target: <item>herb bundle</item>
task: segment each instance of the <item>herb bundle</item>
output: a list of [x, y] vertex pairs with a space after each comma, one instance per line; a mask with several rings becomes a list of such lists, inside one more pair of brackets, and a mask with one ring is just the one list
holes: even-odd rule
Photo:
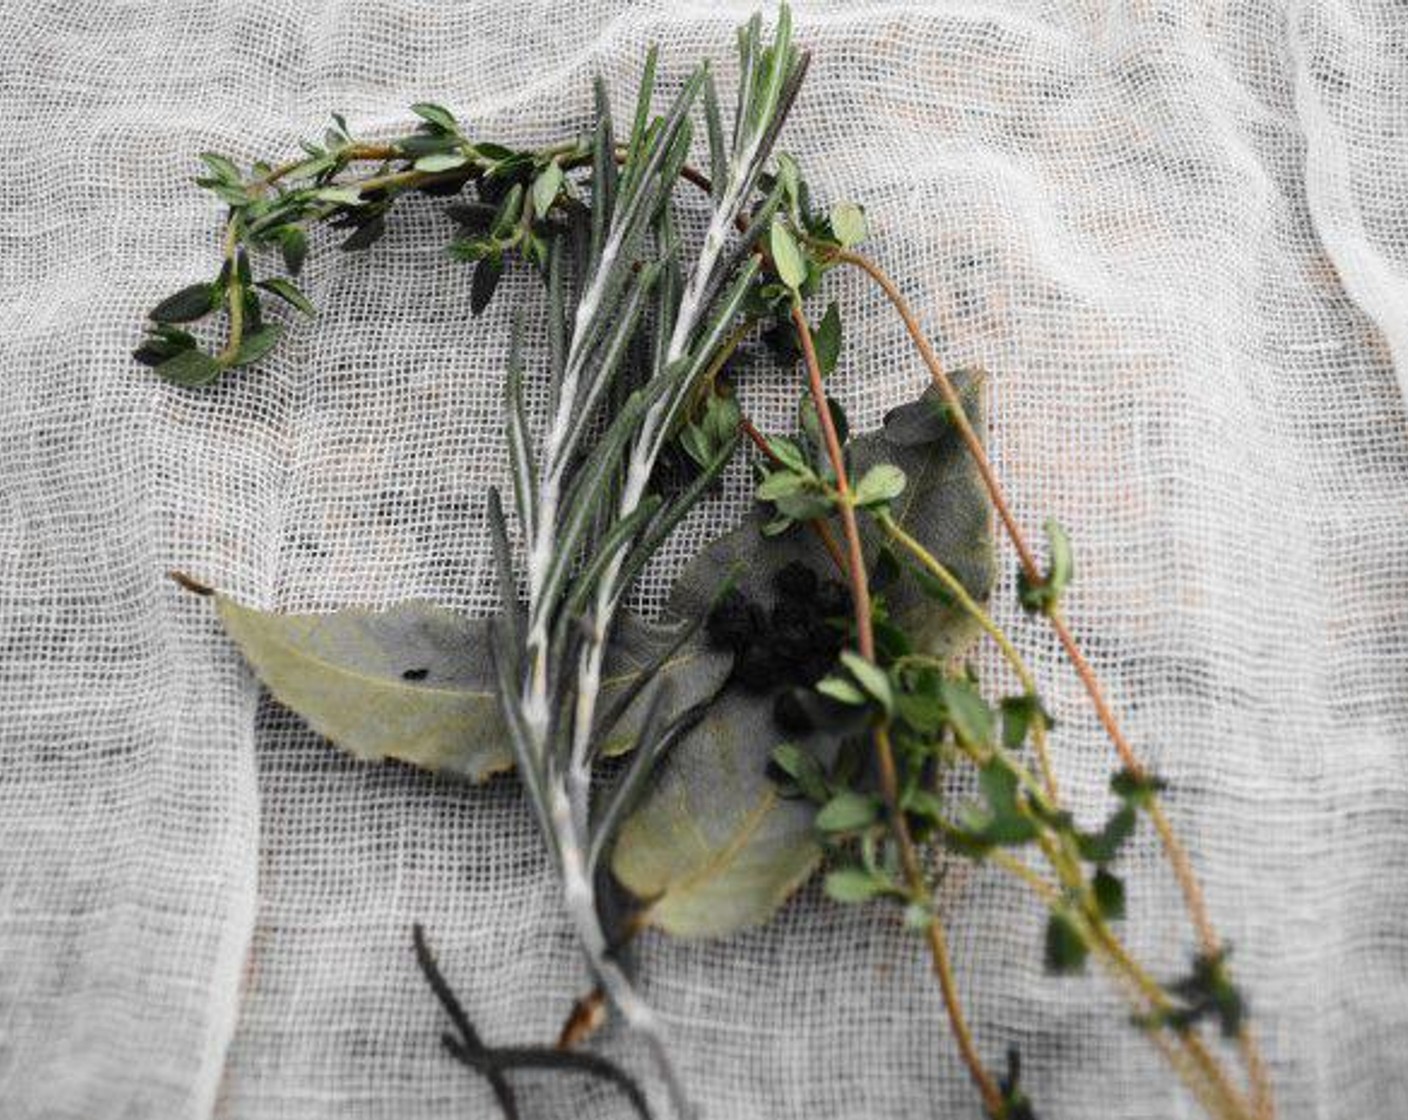
[[[1049, 912], [1043, 959], [1054, 973], [1099, 961], [1129, 999], [1135, 1021], [1211, 1116], [1266, 1120], [1274, 1113], [1268, 1079], [1195, 876], [1159, 802], [1164, 783], [1138, 761], [1060, 609], [1075, 567], [1066, 533], [1050, 522], [1044, 567], [1015, 521], [983, 446], [980, 376], [947, 375], [894, 282], [856, 247], [868, 235], [863, 209], [844, 201], [820, 213], [796, 160], [773, 150], [807, 68], [784, 5], [769, 43], [756, 16], [739, 34], [740, 84], [729, 128], [708, 66], [698, 66], [657, 116], [653, 51], [622, 139], [600, 81], [589, 135], [533, 151], [473, 138], [446, 108], [420, 103], [416, 131], [386, 142], [355, 139], [342, 118], [295, 162], [251, 167], [208, 153], [202, 184], [230, 206], [220, 272], [159, 303], [136, 357], [179, 386], [203, 385], [269, 354], [285, 327], [265, 317], [265, 295], [313, 314], [296, 282], [316, 222], [348, 231], [342, 248], [365, 251], [387, 232], [387, 212], [408, 193], [454, 196], [452, 255], [473, 265], [472, 310], [483, 311], [511, 262], [539, 273], [547, 306], [548, 370], [525, 369], [521, 318], [509, 350], [504, 393], [512, 498], [489, 491], [485, 505], [503, 601], [496, 620], [470, 620], [425, 604], [314, 616], [269, 615], [217, 597], [224, 622], [268, 687], [320, 731], [364, 758], [395, 757], [477, 779], [511, 766], [519, 775], [557, 873], [595, 991], [577, 1005], [560, 1044], [580, 1043], [609, 1007], [649, 1045], [676, 1112], [692, 1112], [666, 1033], [637, 985], [629, 940], [647, 926], [686, 936], [720, 935], [765, 919], [827, 858], [826, 893], [839, 902], [889, 905], [925, 943], [959, 1050], [991, 1120], [1034, 1117], [1017, 1054], [994, 1076], [965, 1018], [934, 893], [934, 851], [990, 864], [1020, 880]], [[1061, 798], [1037, 679], [985, 606], [994, 580], [992, 510], [1018, 553], [1022, 607], [1054, 628], [1119, 755], [1114, 812], [1098, 829], [1082, 828]], [[841, 266], [875, 281], [903, 321], [934, 384], [921, 398], [895, 409], [879, 432], [853, 438], [824, 381], [841, 358], [842, 320], [836, 303], [813, 326], [806, 305]], [[1166, 983], [1150, 975], [1115, 932], [1125, 908], [1117, 857], [1143, 820], [1153, 825], [1181, 886], [1199, 943], [1188, 975]], [[647, 622], [623, 608], [635, 579], [685, 515], [706, 495], [746, 438], [756, 450], [757, 508], [741, 528], [706, 547], [680, 578], [663, 619]], [[446, 1048], [488, 1080], [506, 1116], [518, 1115], [506, 1072], [517, 1067], [574, 1069], [615, 1082], [643, 1115], [648, 1106], [632, 1080], [606, 1060], [575, 1051], [484, 1046], [416, 931], [418, 961], [456, 1028]], [[760, 342], [804, 378], [795, 432], [763, 434], [742, 414], [727, 382], [735, 352]], [[995, 642], [1022, 689], [992, 703], [962, 655], [982, 635]], [[676, 227], [676, 190], [706, 192], [710, 209], [702, 239], [690, 249]], [[529, 418], [523, 383], [544, 378], [550, 402], [540, 432]], [[963, 767], [975, 772], [980, 802], [957, 803], [947, 776]], [[1215, 1036], [1236, 1042], [1246, 1085], [1235, 1083]], [[212, 344], [185, 328], [218, 313], [224, 329]], [[289, 275], [255, 277], [254, 262], [274, 252]], [[702, 117], [707, 174], [687, 162]], [[520, 557], [511, 548], [510, 516], [526, 542]]]

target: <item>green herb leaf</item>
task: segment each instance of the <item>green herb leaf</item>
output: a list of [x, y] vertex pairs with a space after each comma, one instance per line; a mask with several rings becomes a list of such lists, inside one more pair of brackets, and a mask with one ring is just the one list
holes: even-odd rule
[[1019, 573], [1018, 588], [1020, 602], [1025, 609], [1034, 613], [1048, 613], [1056, 607], [1074, 574], [1074, 562], [1069, 538], [1062, 527], [1055, 520], [1048, 520], [1044, 527], [1048, 539], [1049, 567], [1041, 582], [1033, 583], [1024, 571]]
[[1132, 808], [1145, 808], [1156, 795], [1167, 788], [1167, 782], [1155, 775], [1148, 773], [1137, 775], [1126, 769], [1122, 769], [1111, 778], [1111, 788], [1115, 795]]
[[356, 228], [339, 246], [344, 251], [354, 252], [367, 250], [385, 234], [386, 227], [384, 214], [376, 213], [360, 223]]
[[824, 769], [813, 754], [804, 748], [792, 743], [782, 743], [772, 751], [772, 762], [796, 784], [798, 790], [811, 801], [824, 804], [830, 797], [830, 790]]
[[410, 111], [437, 129], [453, 133], [459, 129], [455, 118], [446, 108], [433, 103], [419, 102], [410, 106]]
[[1054, 722], [1042, 707], [1039, 699], [1032, 695], [1007, 696], [1000, 701], [1002, 716], [1002, 746], [1010, 751], [1019, 749], [1025, 741], [1032, 726], [1039, 719], [1045, 727], [1050, 728]]
[[1161, 1020], [1178, 1031], [1188, 1031], [1203, 1019], [1216, 1019], [1224, 1038], [1234, 1038], [1238, 1033], [1246, 1016], [1246, 1001], [1232, 981], [1226, 966], [1228, 949], [1212, 957], [1202, 954], [1195, 956], [1191, 974], [1167, 986], [1169, 992], [1180, 1000], [1181, 1006], [1164, 1013]]
[[248, 189], [243, 186], [239, 186], [216, 179], [203, 179], [196, 182], [208, 189], [232, 207], [237, 209], [241, 209], [249, 204], [251, 199]]
[[1133, 833], [1137, 822], [1137, 813], [1131, 805], [1125, 804], [1114, 812], [1100, 831], [1096, 833], [1076, 833], [1077, 846], [1083, 858], [1093, 863], [1102, 864], [1114, 861], [1123, 845]]
[[301, 163], [290, 169], [285, 177], [287, 180], [306, 179], [315, 178], [338, 164], [338, 158], [335, 154], [327, 153]]
[[990, 747], [993, 743], [995, 720], [991, 708], [968, 681], [950, 678], [943, 681], [940, 687], [942, 697], [948, 713], [948, 717], [956, 735], [969, 746], [980, 748]]
[[813, 341], [819, 366], [824, 378], [833, 372], [837, 365], [842, 344], [842, 323], [837, 304], [833, 301], [829, 305], [813, 335]]
[[1050, 914], [1046, 930], [1044, 959], [1047, 970], [1055, 974], [1068, 974], [1080, 971], [1084, 966], [1089, 950], [1078, 928], [1070, 916], [1061, 911]]
[[825, 891], [830, 898], [840, 903], [860, 903], [891, 893], [896, 889], [889, 879], [862, 868], [840, 868], [829, 873], [825, 881]]
[[350, 206], [359, 204], [361, 200], [361, 194], [358, 188], [345, 186], [331, 186], [318, 189], [313, 192], [313, 196], [316, 200]]
[[906, 813], [928, 824], [937, 824], [943, 817], [943, 802], [934, 792], [918, 787], [912, 787], [903, 794], [902, 807]]
[[778, 170], [778, 181], [782, 187], [789, 212], [795, 219], [799, 218], [798, 205], [800, 190], [800, 172], [796, 161], [788, 154], [780, 152], [775, 156]]
[[853, 496], [856, 504], [862, 507], [877, 507], [887, 505], [905, 489], [906, 479], [903, 470], [893, 464], [883, 463], [870, 468], [857, 484]]
[[775, 217], [771, 226], [770, 239], [771, 254], [779, 277], [786, 286], [796, 292], [803, 286], [807, 278], [807, 268], [799, 248], [792, 234], [781, 217]]
[[978, 830], [978, 835], [984, 843], [1008, 846], [1021, 846], [1035, 839], [1038, 833], [1036, 823], [1022, 812], [1018, 799], [1019, 787], [1017, 776], [999, 759], [994, 759], [979, 770], [979, 784], [987, 804], [988, 818]]
[[535, 178], [532, 189], [532, 202], [534, 213], [540, 217], [547, 215], [563, 186], [565, 179], [562, 169], [555, 159]]
[[759, 500], [768, 501], [776, 501], [796, 493], [810, 485], [814, 485], [816, 481], [803, 474], [788, 470], [775, 470], [765, 476], [756, 488], [756, 495]]
[[203, 152], [199, 157], [211, 170], [217, 178], [229, 184], [239, 186], [242, 182], [242, 175], [238, 167], [231, 160], [224, 156], [213, 152]]
[[257, 282], [256, 286], [272, 293], [285, 301], [309, 317], [315, 316], [316, 309], [301, 291], [291, 282], [285, 279], [276, 277]]
[[306, 234], [299, 228], [289, 225], [280, 232], [279, 243], [285, 267], [290, 274], [296, 276], [300, 273], [308, 252], [308, 242]]
[[503, 273], [503, 264], [502, 257], [498, 255], [491, 255], [479, 261], [475, 269], [471, 284], [470, 306], [472, 314], [477, 316], [485, 310], [493, 297]]
[[423, 156], [417, 159], [414, 164], [414, 169], [421, 172], [430, 173], [445, 172], [465, 166], [469, 161], [467, 156], [460, 152], [442, 152]]
[[863, 209], [856, 204], [843, 202], [833, 206], [830, 215], [831, 228], [842, 248], [849, 248], [865, 240], [867, 233], [867, 224]]
[[843, 650], [840, 655], [840, 660], [854, 677], [866, 694], [888, 712], [892, 712], [894, 708], [894, 694], [889, 678], [883, 669], [850, 650]]
[[873, 796], [847, 790], [840, 793], [825, 804], [815, 818], [816, 828], [828, 833], [856, 832], [867, 828], [877, 822], [879, 815], [879, 805]]
[[868, 702], [866, 693], [849, 680], [841, 677], [829, 676], [819, 681], [814, 687], [817, 692], [848, 706], [863, 706]]
[[935, 916], [932, 910], [919, 903], [909, 903], [904, 910], [903, 921], [906, 928], [914, 932], [922, 933], [928, 930], [935, 920]]
[[458, 260], [470, 263], [477, 262], [502, 251], [499, 245], [491, 238], [483, 239], [457, 239], [451, 242], [447, 249], [450, 255]]
[[189, 333], [173, 326], [160, 326], [155, 328], [134, 352], [134, 359], [146, 365], [155, 367], [184, 350], [196, 347], [196, 339]]
[[191, 285], [166, 298], [149, 313], [151, 320], [160, 323], [182, 323], [198, 320], [213, 311], [218, 304], [220, 293], [216, 285], [206, 282]]
[[240, 367], [254, 364], [269, 353], [275, 347], [284, 329], [280, 324], [268, 324], [245, 334], [231, 364]]
[[212, 357], [197, 349], [185, 349], [157, 365], [154, 371], [167, 381], [184, 386], [198, 386], [208, 384], [217, 379], [225, 368]]
[[1123, 881], [1105, 868], [1101, 867], [1096, 872], [1092, 880], [1092, 891], [1096, 906], [1102, 917], [1111, 921], [1122, 919], [1126, 911], [1126, 893]]

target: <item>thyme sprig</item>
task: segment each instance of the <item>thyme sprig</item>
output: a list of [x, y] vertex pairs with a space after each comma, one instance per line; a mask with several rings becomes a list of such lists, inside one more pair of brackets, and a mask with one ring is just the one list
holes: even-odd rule
[[[769, 452], [756, 496], [776, 509], [775, 530], [839, 520], [846, 544], [845, 567], [851, 583], [856, 648], [840, 655], [841, 670], [816, 684], [818, 694], [860, 710], [870, 728], [876, 777], [827, 772], [792, 744], [780, 746], [773, 759], [797, 790], [818, 803], [816, 825], [838, 852], [851, 853], [827, 878], [827, 891], [840, 902], [891, 900], [902, 905], [906, 925], [924, 935], [956, 1042], [991, 1120], [1033, 1117], [1014, 1054], [1005, 1077], [995, 1077], [984, 1063], [959, 998], [944, 928], [917, 842], [933, 836], [959, 855], [996, 864], [1028, 886], [1049, 911], [1043, 957], [1052, 973], [1076, 972], [1096, 956], [1130, 998], [1139, 1025], [1213, 1117], [1267, 1120], [1275, 1111], [1265, 1069], [1245, 1019], [1246, 1002], [1231, 976], [1188, 858], [1159, 804], [1165, 783], [1136, 758], [1061, 612], [1062, 596], [1074, 575], [1071, 542], [1058, 523], [1047, 522], [1049, 566], [1043, 571], [1017, 525], [960, 397], [891, 279], [853, 247], [866, 235], [863, 213], [836, 207], [828, 218], [810, 213], [805, 186], [794, 172], [770, 234], [771, 255], [787, 301], [820, 434], [812, 461], [796, 446], [761, 437]], [[1011, 640], [951, 571], [897, 523], [889, 511], [907, 481], [894, 464], [877, 463], [853, 483], [804, 304], [826, 272], [842, 263], [857, 267], [877, 282], [899, 311], [935, 381], [934, 409], [912, 422], [953, 425], [967, 447], [1021, 560], [1018, 599], [1026, 611], [1047, 618], [1079, 675], [1123, 764], [1110, 783], [1118, 806], [1101, 828], [1083, 831], [1061, 801], [1047, 743], [1051, 721], [1037, 693], [1035, 678]], [[993, 709], [979, 692], [974, 674], [914, 650], [870, 593], [871, 571], [860, 528], [864, 517], [879, 536], [878, 563], [907, 565], [928, 592], [965, 612], [998, 646], [1024, 690]], [[1125, 886], [1111, 867], [1142, 816], [1152, 821], [1183, 892], [1200, 945], [1189, 974], [1165, 985], [1139, 965], [1113, 929], [1125, 912]], [[953, 811], [935, 780], [938, 766], [959, 761], [975, 768], [982, 801]], [[1196, 1028], [1209, 1021], [1240, 1046], [1247, 1086], [1238, 1088]], [[1014, 854], [1028, 846], [1040, 855], [1053, 877], [1047, 879]], [[1030, 742], [1037, 765], [1034, 772], [1018, 754]]]

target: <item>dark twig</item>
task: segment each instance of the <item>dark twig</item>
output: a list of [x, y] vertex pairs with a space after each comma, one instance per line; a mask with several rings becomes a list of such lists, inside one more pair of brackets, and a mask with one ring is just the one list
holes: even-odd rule
[[417, 962], [432, 991], [448, 1015], [457, 1033], [444, 1032], [441, 1037], [445, 1049], [458, 1061], [488, 1081], [506, 1120], [521, 1120], [516, 1099], [504, 1073], [514, 1069], [556, 1070], [582, 1073], [614, 1086], [621, 1091], [641, 1120], [652, 1120], [652, 1115], [644, 1095], [632, 1077], [616, 1064], [599, 1055], [550, 1047], [490, 1047], [485, 1045], [457, 996], [444, 977], [426, 941], [423, 928], [417, 923], [413, 928], [413, 940]]

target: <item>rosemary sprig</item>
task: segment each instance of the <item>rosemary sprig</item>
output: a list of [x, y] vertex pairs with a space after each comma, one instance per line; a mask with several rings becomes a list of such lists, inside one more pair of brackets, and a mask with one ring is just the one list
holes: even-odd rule
[[[618, 170], [609, 102], [599, 83], [592, 150], [590, 227], [575, 300], [564, 293], [559, 239], [549, 245], [547, 270], [555, 363], [548, 430], [531, 454], [517, 394], [517, 377], [509, 378], [509, 409], [518, 514], [528, 532], [526, 617], [520, 641], [498, 627], [495, 656], [506, 677], [501, 694], [518, 764], [561, 872], [564, 900], [593, 976], [624, 1020], [650, 1043], [678, 1110], [689, 1112], [687, 1097], [669, 1058], [663, 1029], [611, 948], [616, 937], [603, 918], [596, 887], [602, 854], [653, 764], [698, 713], [667, 714], [666, 698], [655, 690], [631, 764], [594, 811], [591, 778], [613, 720], [597, 716], [606, 641], [631, 580], [702, 491], [696, 485], [666, 504], [648, 496], [661, 453], [683, 419], [697, 382], [726, 346], [760, 268], [748, 248], [758, 235], [751, 227], [734, 236], [804, 72], [804, 61], [790, 44], [790, 18], [783, 8], [772, 45], [764, 47], [757, 18], [739, 36], [743, 78], [731, 152], [723, 152], [717, 100], [711, 91], [704, 98], [717, 180], [722, 182], [702, 248], [684, 268], [667, 207], [690, 143], [689, 109], [712, 84], [703, 67], [690, 78], [665, 116], [649, 121], [654, 65], [647, 66], [626, 151]], [[655, 324], [649, 367], [636, 385], [624, 359], [649, 303]], [[625, 397], [591, 450], [583, 455], [584, 437], [604, 401]], [[732, 433], [706, 465], [705, 477], [715, 474], [737, 443]], [[505, 616], [517, 615], [517, 601], [507, 601]]]

